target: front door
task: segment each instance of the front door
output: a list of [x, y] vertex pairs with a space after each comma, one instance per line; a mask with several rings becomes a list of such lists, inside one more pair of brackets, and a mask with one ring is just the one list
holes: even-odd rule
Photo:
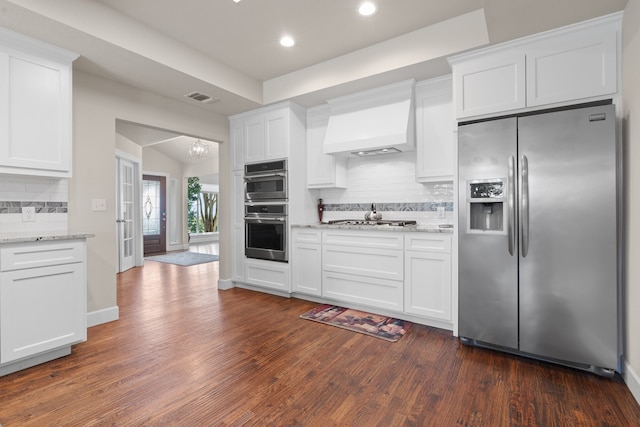
[[166, 178], [161, 176], [143, 175], [142, 200], [143, 226], [144, 252], [145, 256], [156, 253], [166, 252]]

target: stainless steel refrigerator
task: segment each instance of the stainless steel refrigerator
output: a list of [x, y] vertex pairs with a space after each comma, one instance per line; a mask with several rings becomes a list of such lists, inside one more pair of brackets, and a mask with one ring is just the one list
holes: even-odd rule
[[614, 105], [608, 104], [460, 124], [458, 129], [459, 151], [459, 335], [465, 344], [486, 346], [567, 365], [605, 375], [620, 371], [619, 281], [620, 217], [618, 158]]

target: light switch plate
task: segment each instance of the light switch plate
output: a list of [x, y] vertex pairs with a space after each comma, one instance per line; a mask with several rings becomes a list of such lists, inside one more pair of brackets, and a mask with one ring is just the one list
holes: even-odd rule
[[437, 215], [439, 219], [445, 218], [445, 208], [443, 207], [437, 207]]
[[35, 207], [23, 207], [21, 208], [22, 218], [22, 222], [35, 222], [36, 218]]
[[92, 199], [92, 211], [105, 211], [107, 210], [106, 205], [106, 199]]

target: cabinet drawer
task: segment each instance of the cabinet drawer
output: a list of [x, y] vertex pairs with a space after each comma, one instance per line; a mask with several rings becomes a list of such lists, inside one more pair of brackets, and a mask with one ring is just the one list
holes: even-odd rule
[[0, 249], [0, 271], [8, 271], [74, 263], [78, 263], [84, 261], [84, 256], [85, 250], [83, 242], [64, 241], [66, 242], [45, 242], [18, 244], [5, 247]]
[[322, 242], [322, 234], [320, 230], [309, 229], [305, 228], [293, 228], [293, 238], [294, 242], [299, 243], [318, 243], [318, 244]]
[[245, 275], [247, 284], [255, 285], [284, 292], [290, 292], [289, 265], [285, 263], [250, 259], [245, 262], [246, 271]]
[[369, 277], [356, 276], [325, 271], [322, 278], [323, 296], [334, 300], [360, 304], [372, 307], [382, 308], [395, 311], [403, 311], [403, 282]]
[[445, 236], [435, 233], [415, 233], [416, 235], [405, 235], [405, 250], [445, 253], [451, 253], [451, 236]]
[[393, 232], [357, 231], [342, 231], [323, 231], [323, 243], [327, 244], [369, 248], [390, 249], [394, 249], [403, 250], [403, 239], [402, 234]]
[[355, 248], [346, 246], [330, 245], [323, 245], [322, 261], [323, 263], [323, 270], [369, 277], [375, 278], [403, 281], [403, 251], [365, 248]]

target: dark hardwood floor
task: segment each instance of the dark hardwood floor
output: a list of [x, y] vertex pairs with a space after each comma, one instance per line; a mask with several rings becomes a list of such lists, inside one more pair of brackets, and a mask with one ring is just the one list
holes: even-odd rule
[[4, 427], [27, 426], [475, 426], [640, 426], [640, 408], [620, 378], [606, 379], [583, 372], [482, 349], [465, 347], [447, 331], [416, 325], [399, 341], [394, 343], [301, 319], [297, 316], [315, 306], [312, 302], [283, 298], [240, 289], [217, 291], [218, 262], [186, 267], [147, 261], [144, 267], [130, 270], [118, 276], [120, 320], [90, 328], [87, 342], [74, 346], [72, 355], [0, 378], [0, 423]]

